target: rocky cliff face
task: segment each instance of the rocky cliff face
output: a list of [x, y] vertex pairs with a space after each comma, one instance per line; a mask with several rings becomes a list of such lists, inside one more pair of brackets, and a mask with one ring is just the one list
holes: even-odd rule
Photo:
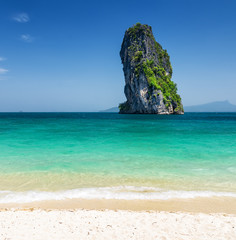
[[125, 77], [125, 87], [124, 91], [127, 99], [125, 103], [120, 104], [119, 108], [121, 113], [157, 114], [184, 114], [180, 96], [177, 93], [177, 85], [171, 80], [172, 74], [172, 69], [167, 51], [163, 49], [161, 45], [155, 41], [152, 31], [150, 26], [137, 23], [136, 25], [128, 29], [125, 33], [120, 53], [121, 58], [123, 65], [123, 69]]

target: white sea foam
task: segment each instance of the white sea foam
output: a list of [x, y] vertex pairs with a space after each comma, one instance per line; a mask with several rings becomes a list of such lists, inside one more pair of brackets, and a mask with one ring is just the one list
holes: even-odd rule
[[54, 192], [38, 191], [17, 192], [9, 191], [0, 191], [0, 203], [26, 203], [38, 201], [56, 200], [79, 199], [107, 199], [130, 200], [158, 200], [181, 199], [190, 199], [198, 197], [232, 197], [236, 198], [236, 193], [226, 192], [200, 191], [181, 191], [171, 190], [167, 191], [162, 189], [150, 187], [119, 186], [121, 187], [112, 187], [90, 188], [83, 188], [68, 190]]

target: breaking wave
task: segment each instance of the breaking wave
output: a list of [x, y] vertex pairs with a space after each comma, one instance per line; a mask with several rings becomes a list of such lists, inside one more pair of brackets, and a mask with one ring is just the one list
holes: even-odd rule
[[44, 191], [28, 191], [24, 192], [8, 191], [0, 191], [0, 203], [26, 203], [38, 201], [58, 200], [79, 199], [106, 199], [129, 200], [159, 200], [182, 199], [190, 199], [200, 197], [208, 198], [209, 197], [232, 197], [236, 198], [236, 193], [228, 192], [199, 191], [187, 191], [167, 190], [151, 187], [145, 187], [123, 186], [119, 186], [117, 187], [110, 187], [88, 188], [83, 188], [52, 192]]

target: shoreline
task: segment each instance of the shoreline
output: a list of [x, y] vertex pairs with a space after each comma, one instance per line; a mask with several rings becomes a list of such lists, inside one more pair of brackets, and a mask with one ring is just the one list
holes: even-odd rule
[[120, 200], [92, 199], [83, 199], [61, 200], [42, 201], [26, 203], [12, 203], [0, 204], [0, 211], [15, 209], [30, 209], [53, 210], [74, 210], [78, 209], [95, 210], [113, 210], [140, 211], [158, 211], [175, 212], [198, 213], [203, 213], [207, 214], [211, 213], [215, 213], [236, 214], [236, 198], [226, 197], [220, 197], [204, 198], [198, 197], [200, 198], [188, 199], [157, 200]]

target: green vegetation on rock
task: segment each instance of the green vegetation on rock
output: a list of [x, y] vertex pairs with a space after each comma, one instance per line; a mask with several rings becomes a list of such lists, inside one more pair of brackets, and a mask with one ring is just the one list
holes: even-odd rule
[[163, 98], [166, 105], [168, 107], [172, 101], [174, 101], [179, 105], [181, 105], [181, 99], [179, 95], [177, 93], [177, 86], [172, 80], [171, 82], [170, 76], [166, 73], [165, 69], [159, 66], [154, 66], [154, 62], [155, 61], [146, 59], [147, 60], [142, 63], [142, 68], [144, 73], [147, 78], [150, 87], [152, 87], [155, 89], [160, 90], [163, 94]]
[[129, 106], [127, 102], [127, 101], [123, 103], [120, 103], [118, 107], [120, 111], [128, 111], [130, 107]]
[[[138, 23], [127, 30], [123, 42], [121, 52], [122, 63], [130, 69], [131, 78], [126, 77], [128, 82], [132, 81], [128, 84], [133, 85], [134, 82], [144, 81], [140, 77], [141, 75], [146, 77], [149, 86], [147, 99], [152, 105], [153, 99], [157, 99], [161, 92], [162, 93], [163, 99], [164, 104], [168, 111], [168, 107], [172, 105], [174, 113], [183, 112], [183, 109], [180, 96], [177, 93], [177, 87], [175, 83], [171, 80], [172, 74], [172, 67], [170, 62], [170, 58], [167, 52], [155, 39], [152, 32], [152, 28], [147, 25]], [[127, 111], [128, 113], [130, 107], [132, 108], [133, 104], [131, 100], [119, 105], [120, 110]], [[159, 90], [158, 94], [157, 95], [156, 90]], [[124, 56], [128, 56], [125, 59]], [[131, 94], [135, 94], [135, 92]], [[137, 108], [137, 112], [139, 111]], [[143, 110], [144, 112], [147, 110]]]
[[136, 62], [140, 61], [142, 57], [143, 54], [142, 51], [137, 51], [135, 52], [134, 61]]

